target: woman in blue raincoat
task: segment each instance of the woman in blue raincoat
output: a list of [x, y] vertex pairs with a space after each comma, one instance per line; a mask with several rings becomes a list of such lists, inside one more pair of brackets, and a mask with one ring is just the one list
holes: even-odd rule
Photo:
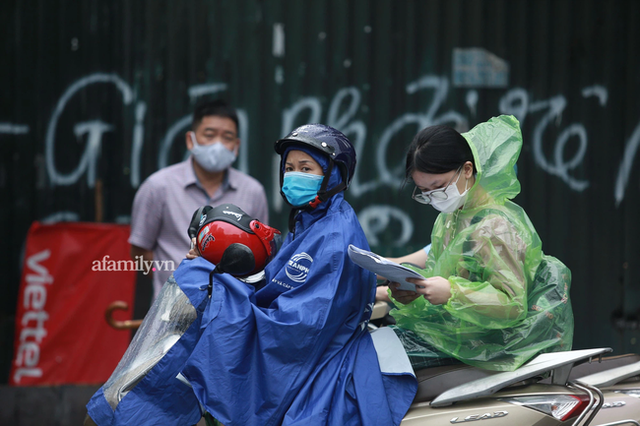
[[423, 269], [415, 268], [425, 279], [415, 280], [416, 292], [399, 290], [391, 284], [391, 295], [398, 308], [390, 313], [396, 319], [396, 330], [416, 369], [457, 360], [472, 365], [493, 370], [513, 370], [539, 353], [571, 349], [574, 323], [569, 298], [570, 270], [558, 260], [543, 253], [541, 240], [523, 209], [511, 201], [521, 190], [514, 168], [522, 146], [522, 137], [518, 121], [512, 116], [499, 116], [479, 125], [462, 135], [447, 126], [431, 126], [418, 133], [409, 147], [406, 163], [406, 176], [415, 183], [413, 198], [440, 211], [433, 228], [431, 239], [432, 246]]
[[[291, 206], [290, 231], [277, 254], [264, 269], [265, 281], [255, 287], [225, 273], [209, 275], [214, 266], [202, 257], [183, 261], [163, 288], [163, 292], [174, 292], [179, 306], [157, 307], [159, 322], [183, 327], [161, 342], [164, 356], [136, 367], [140, 374], [125, 386], [107, 386], [96, 393], [88, 405], [89, 415], [99, 425], [186, 425], [196, 423], [205, 411], [225, 425], [398, 425], [408, 409], [418, 386], [402, 346], [393, 333], [369, 332], [367, 327], [375, 294], [375, 277], [350, 261], [347, 252], [349, 244], [369, 248], [354, 211], [344, 199], [344, 193], [354, 173], [357, 155], [349, 140], [337, 130], [320, 124], [301, 126], [276, 143], [275, 149], [281, 156], [281, 194]], [[400, 351], [392, 356], [378, 356], [378, 343], [387, 353], [393, 345], [393, 338]], [[174, 325], [175, 309], [187, 310], [188, 320]], [[407, 364], [388, 367], [380, 360], [389, 359]]]
[[355, 150], [349, 140], [339, 131], [321, 124], [301, 126], [276, 143], [275, 149], [281, 156], [281, 193], [292, 208], [289, 225], [290, 231], [277, 255], [265, 268], [265, 284], [255, 293], [222, 274], [214, 285], [211, 307], [203, 318], [204, 332], [182, 372], [192, 385], [198, 401], [214, 417], [225, 425], [340, 425], [399, 424], [412, 401], [417, 385], [408, 367], [407, 374], [383, 375], [367, 326], [375, 296], [375, 277], [350, 261], [347, 252], [349, 244], [367, 248], [368, 244], [353, 209], [344, 199], [344, 192], [353, 176], [356, 162]]

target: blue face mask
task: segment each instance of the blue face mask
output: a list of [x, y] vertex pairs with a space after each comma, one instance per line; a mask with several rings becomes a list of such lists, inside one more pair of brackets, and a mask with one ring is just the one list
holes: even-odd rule
[[324, 176], [307, 173], [297, 172], [286, 172], [284, 175], [282, 190], [290, 204], [294, 206], [303, 206], [314, 200], [321, 186]]

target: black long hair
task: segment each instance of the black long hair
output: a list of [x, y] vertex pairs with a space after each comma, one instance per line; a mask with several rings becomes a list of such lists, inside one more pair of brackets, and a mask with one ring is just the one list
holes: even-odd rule
[[446, 173], [459, 168], [468, 161], [471, 161], [474, 166], [474, 174], [475, 172], [475, 163], [471, 149], [465, 138], [453, 128], [442, 125], [434, 125], [426, 128], [420, 131], [414, 138], [409, 147], [406, 158], [406, 178], [409, 179], [414, 171], [432, 174], [439, 174]]

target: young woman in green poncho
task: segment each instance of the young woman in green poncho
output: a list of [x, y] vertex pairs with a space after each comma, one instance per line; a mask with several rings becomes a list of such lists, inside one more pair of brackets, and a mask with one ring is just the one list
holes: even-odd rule
[[539, 236], [523, 209], [511, 201], [521, 190], [514, 168], [522, 146], [522, 137], [518, 121], [512, 116], [499, 116], [479, 125], [462, 135], [447, 126], [431, 126], [419, 132], [410, 145], [406, 162], [406, 176], [415, 183], [413, 198], [420, 203], [428, 204], [440, 211], [433, 228], [431, 240], [432, 246], [423, 269], [415, 268], [425, 279], [414, 280], [417, 292], [399, 290], [393, 282], [390, 286], [391, 297], [397, 308], [390, 313], [397, 320], [395, 329], [409, 355], [415, 369], [461, 361], [467, 364], [493, 370], [512, 371], [539, 353], [572, 349], [573, 317], [569, 299], [570, 271], [558, 259], [543, 254]]

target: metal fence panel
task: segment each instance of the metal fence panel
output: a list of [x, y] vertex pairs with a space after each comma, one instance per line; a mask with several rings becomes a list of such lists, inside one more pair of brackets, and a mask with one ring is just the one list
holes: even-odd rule
[[[194, 103], [202, 97], [225, 97], [241, 110], [242, 153], [236, 166], [261, 180], [267, 189], [273, 225], [285, 230], [287, 210], [279, 195], [274, 141], [300, 123], [323, 122], [343, 130], [355, 142], [360, 160], [348, 198], [358, 213], [374, 250], [387, 255], [399, 255], [427, 244], [435, 212], [410, 200], [410, 188], [400, 189], [404, 152], [413, 135], [426, 124], [445, 122], [464, 130], [497, 114], [512, 113], [521, 120], [525, 143], [517, 168], [523, 191], [515, 200], [525, 208], [543, 239], [545, 252], [563, 260], [573, 270], [572, 294], [576, 320], [575, 347], [612, 346], [617, 352], [636, 351], [640, 302], [639, 244], [640, 193], [640, 116], [638, 68], [640, 3], [635, 1], [561, 0], [428, 0], [206, 1], [109, 1], [21, 0], [0, 3], [3, 55], [0, 65], [0, 206], [1, 265], [5, 275], [0, 313], [2, 347], [10, 348], [24, 237], [33, 220], [65, 220], [127, 222], [137, 186], [158, 168], [181, 160], [185, 154], [183, 138]], [[0, 355], [8, 373], [9, 348]]]

